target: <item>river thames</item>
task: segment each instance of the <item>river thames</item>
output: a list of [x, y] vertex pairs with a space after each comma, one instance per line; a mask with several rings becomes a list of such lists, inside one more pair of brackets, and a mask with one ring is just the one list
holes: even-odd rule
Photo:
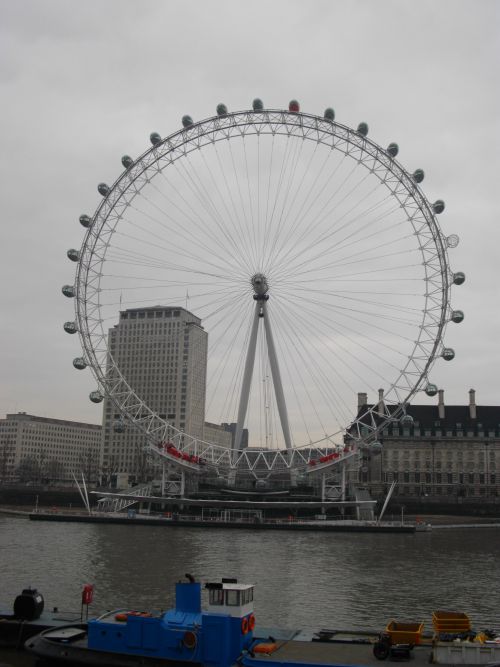
[[423, 621], [430, 631], [432, 612], [438, 609], [462, 611], [470, 615], [474, 629], [500, 628], [500, 527], [435, 529], [430, 532], [413, 534], [311, 533], [157, 527], [33, 522], [21, 517], [0, 516], [0, 566], [2, 574], [1, 606], [8, 608], [23, 588], [34, 586], [44, 595], [46, 610], [55, 606], [64, 611], [79, 611], [82, 586], [88, 582], [96, 585], [91, 614], [122, 607], [137, 609], [166, 609], [174, 604], [174, 583], [190, 572], [201, 582], [235, 576], [241, 583], [255, 583], [255, 613], [259, 625], [317, 630], [321, 628], [362, 628], [383, 629], [390, 619]]

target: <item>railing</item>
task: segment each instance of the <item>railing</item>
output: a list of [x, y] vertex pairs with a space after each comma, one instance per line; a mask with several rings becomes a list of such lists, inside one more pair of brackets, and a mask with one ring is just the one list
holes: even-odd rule
[[112, 513], [117, 513], [139, 501], [130, 498], [130, 496], [147, 496], [152, 494], [152, 485], [148, 484], [140, 487], [132, 487], [122, 493], [127, 495], [127, 498], [121, 498], [117, 497], [113, 498], [102, 498], [97, 501], [99, 512]]

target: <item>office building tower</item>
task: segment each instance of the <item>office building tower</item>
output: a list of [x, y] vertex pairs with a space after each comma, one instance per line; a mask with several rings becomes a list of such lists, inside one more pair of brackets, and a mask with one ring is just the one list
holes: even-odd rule
[[[184, 308], [156, 306], [143, 308], [129, 309], [121, 312], [118, 324], [109, 330], [109, 349], [116, 363], [129, 385], [151, 409], [178, 429], [196, 437], [202, 438], [204, 425], [207, 357], [207, 334], [201, 325], [201, 320]], [[120, 472], [127, 472], [137, 481], [143, 481], [147, 476], [147, 460], [144, 452], [145, 438], [132, 424], [121, 422], [121, 416], [109, 399], [105, 399], [103, 417], [103, 440], [102, 463], [105, 474], [110, 475]]]

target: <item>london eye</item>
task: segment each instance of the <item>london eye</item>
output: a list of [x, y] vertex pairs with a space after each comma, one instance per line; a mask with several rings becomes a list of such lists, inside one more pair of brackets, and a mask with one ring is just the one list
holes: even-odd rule
[[[423, 169], [407, 170], [399, 161], [397, 143], [382, 147], [370, 138], [366, 122], [352, 128], [337, 121], [330, 107], [321, 116], [302, 112], [294, 99], [286, 109], [266, 109], [258, 98], [249, 110], [231, 112], [220, 103], [214, 116], [197, 122], [184, 115], [181, 128], [166, 137], [152, 132], [148, 148], [137, 158], [125, 155], [115, 183], [97, 185], [101, 199], [94, 213], [79, 216], [86, 233], [80, 248], [68, 251], [68, 258], [76, 264], [74, 283], [63, 287], [63, 293], [75, 301], [75, 319], [63, 325], [68, 334], [78, 332], [83, 352], [72, 364], [79, 370], [90, 367], [98, 387], [89, 397], [96, 403], [106, 396], [125, 419], [143, 433], [153, 451], [173, 465], [199, 474], [208, 468], [226, 478], [243, 468], [258, 478], [280, 471], [311, 472], [311, 460], [323, 467], [335, 466], [346, 454], [346, 434], [355, 447], [377, 447], [377, 434], [386, 420], [404, 418], [405, 407], [419, 391], [438, 392], [431, 375], [435, 361], [451, 361], [455, 352], [444, 344], [447, 322], [461, 322], [464, 313], [451, 307], [450, 289], [466, 280], [463, 273], [450, 271], [447, 251], [458, 243], [456, 235], [444, 235], [437, 220], [445, 207], [443, 200], [430, 202], [422, 191]], [[160, 306], [180, 307], [200, 318], [208, 339], [205, 420], [236, 425], [233, 445], [230, 449], [178, 428], [149, 404], [123, 372], [109, 345], [109, 330], [124, 309]], [[360, 390], [375, 394], [383, 387], [383, 412], [377, 402], [356, 413], [355, 397]], [[250, 447], [242, 447], [242, 430], [248, 429]]]

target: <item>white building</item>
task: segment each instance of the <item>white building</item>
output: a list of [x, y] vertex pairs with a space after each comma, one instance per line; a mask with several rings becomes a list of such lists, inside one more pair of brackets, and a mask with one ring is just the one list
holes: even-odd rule
[[34, 416], [23, 412], [7, 415], [5, 419], [0, 419], [0, 481], [28, 481], [61, 484], [74, 484], [72, 472], [80, 477], [83, 472], [88, 482], [94, 482], [98, 479], [99, 467], [99, 454], [102, 430], [100, 425]]
[[221, 424], [216, 424], [208, 422], [205, 422], [204, 427], [204, 440], [213, 444], [230, 449], [232, 445], [232, 435], [231, 431]]
[[[145, 403], [161, 417], [167, 420], [176, 428], [196, 437], [203, 438], [204, 427], [208, 337], [201, 325], [201, 320], [184, 308], [156, 306], [122, 311], [117, 325], [109, 330], [109, 350], [128, 383]], [[120, 422], [121, 417], [109, 400], [105, 398], [103, 414], [103, 438], [102, 461], [103, 471], [109, 475], [116, 473], [128, 473], [140, 482], [148, 476], [148, 464], [144, 452], [145, 437], [132, 425]]]

